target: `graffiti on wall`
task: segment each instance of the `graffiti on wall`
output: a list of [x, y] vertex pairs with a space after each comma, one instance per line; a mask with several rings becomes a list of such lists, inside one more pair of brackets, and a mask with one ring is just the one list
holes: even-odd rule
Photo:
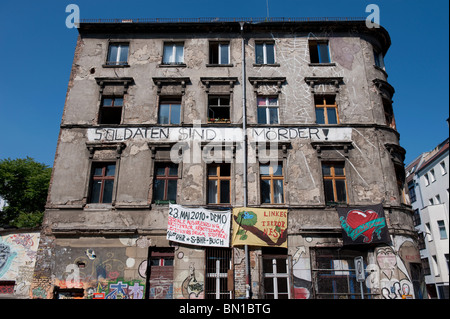
[[37, 233], [19, 233], [0, 236], [0, 280], [9, 281], [15, 281], [14, 295], [24, 296], [29, 294], [31, 283], [33, 279], [33, 272], [36, 259], [36, 254], [38, 247], [40, 234], [36, 232]]

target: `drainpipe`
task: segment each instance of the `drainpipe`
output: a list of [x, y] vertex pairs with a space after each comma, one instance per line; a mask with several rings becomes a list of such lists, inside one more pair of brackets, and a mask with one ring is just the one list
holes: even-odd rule
[[[247, 145], [246, 122], [246, 75], [245, 70], [246, 66], [245, 59], [245, 49], [244, 26], [245, 22], [239, 22], [241, 28], [242, 50], [242, 77], [241, 75], [242, 83], [242, 111], [243, 117], [242, 121], [243, 135], [243, 148], [242, 146], [243, 154], [243, 181], [244, 203], [244, 207], [248, 207], [247, 188]], [[250, 267], [250, 258], [249, 254], [248, 245], [244, 245], [245, 253], [245, 265], [246, 287], [246, 299], [251, 299], [251, 290]]]

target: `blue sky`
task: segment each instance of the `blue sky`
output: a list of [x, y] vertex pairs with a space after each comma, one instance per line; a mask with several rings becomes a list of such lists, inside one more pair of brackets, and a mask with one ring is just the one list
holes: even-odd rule
[[448, 137], [449, 130], [446, 120], [449, 114], [449, 2], [439, 0], [340, 0], [309, 1], [304, 0], [229, 0], [225, 1], [193, 0], [148, 1], [130, 0], [125, 1], [113, 0], [39, 0], [0, 0], [0, 60], [3, 65], [0, 69], [0, 159], [30, 157], [49, 166], [53, 163], [77, 35], [76, 29], [66, 29], [66, 6], [73, 3], [79, 5], [81, 18], [114, 18], [267, 17], [267, 1], [269, 17], [366, 17], [365, 7], [369, 4], [377, 4], [380, 9], [380, 23], [390, 33], [392, 44], [385, 58], [388, 81], [396, 90], [393, 104], [398, 130], [401, 136], [400, 143], [407, 151], [405, 163], [409, 163], [422, 152], [430, 150]]

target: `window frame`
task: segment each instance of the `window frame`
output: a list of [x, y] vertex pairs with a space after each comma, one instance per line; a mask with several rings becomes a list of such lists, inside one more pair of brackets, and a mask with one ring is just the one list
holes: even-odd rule
[[[336, 100], [336, 95], [326, 94], [322, 94], [318, 95], [314, 95], [314, 100], [316, 115], [316, 124], [323, 125], [336, 125], [340, 124], [340, 119], [338, 110], [338, 106]], [[332, 108], [336, 109], [335, 110], [336, 118], [336, 123], [329, 123], [328, 114], [328, 109]], [[324, 115], [324, 123], [319, 123], [317, 119], [317, 110], [318, 108], [323, 109]], [[327, 104], [327, 97], [333, 97], [334, 101], [334, 104]], [[317, 100], [321, 97], [323, 104], [317, 104]]]
[[[230, 45], [230, 41], [210, 41], [209, 44], [209, 65], [213, 65], [222, 66], [229, 65], [231, 64], [230, 60], [231, 56]], [[225, 63], [222, 60], [222, 46], [227, 46], [227, 59]], [[217, 62], [213, 62], [213, 50], [217, 50], [216, 54], [217, 56]]]
[[[110, 125], [121, 124], [122, 122], [123, 115], [124, 105], [125, 100], [123, 95], [119, 96], [120, 95], [114, 95], [108, 96], [110, 95], [106, 95], [101, 97], [100, 108], [98, 116], [98, 124], [106, 124]], [[120, 113], [120, 118], [118, 122], [119, 123], [106, 123], [108, 122], [112, 122], [110, 121], [105, 122], [103, 113], [113, 111], [111, 110], [116, 110], [117, 108], [117, 113]], [[109, 106], [105, 106], [104, 103], [105, 99], [111, 99], [113, 103]], [[118, 99], [122, 99], [122, 104], [118, 106], [116, 106], [115, 101]]]
[[[212, 247], [206, 247], [205, 252], [205, 299], [232, 299], [233, 290], [229, 290], [229, 273], [232, 269], [233, 265], [232, 248]], [[224, 287], [224, 281], [226, 281], [226, 286]], [[226, 269], [226, 273], [222, 271]], [[211, 280], [212, 278], [216, 280]]]
[[444, 220], [437, 220], [437, 224], [441, 240], [448, 239], [448, 237], [445, 222]]
[[[279, 124], [280, 124], [280, 113], [279, 96], [275, 95], [257, 95], [257, 119], [258, 124], [266, 125]], [[258, 114], [258, 110], [261, 108], [265, 108], [266, 119], [266, 123], [260, 123]], [[277, 119], [276, 123], [271, 123], [270, 120], [271, 120], [270, 113], [270, 109], [276, 109], [277, 111]], [[270, 99], [276, 99], [276, 106], [270, 105], [269, 102]], [[263, 101], [261, 100], [265, 100], [265, 104], [263, 105], [259, 105], [259, 101]]]
[[[333, 64], [332, 63], [330, 45], [329, 40], [327, 39], [320, 39], [318, 40], [309, 40], [308, 47], [309, 49], [310, 63], [316, 65], [320, 64], [325, 65]], [[328, 58], [327, 61], [323, 61], [323, 60], [320, 53], [319, 46], [325, 44], [326, 44], [327, 48], [327, 53]], [[314, 55], [313, 57], [313, 52], [310, 50], [315, 49]], [[316, 59], [316, 55], [317, 57], [317, 62]], [[313, 59], [314, 56], [314, 61]]]
[[[268, 164], [259, 164], [260, 186], [260, 194], [261, 204], [272, 205], [284, 205], [286, 201], [285, 196], [286, 191], [284, 174], [285, 176], [285, 170], [283, 162], [278, 162], [278, 166], [281, 166], [282, 171], [281, 175], [274, 175], [274, 169], [272, 165]], [[275, 197], [275, 192], [274, 181], [282, 180], [282, 191], [281, 195], [282, 199], [281, 202], [277, 203], [274, 201]], [[264, 201], [262, 191], [262, 181], [269, 181], [270, 189], [270, 202], [268, 203]], [[269, 167], [269, 174], [267, 175], [261, 173], [261, 167]]]
[[[168, 97], [166, 98], [160, 98], [158, 108], [158, 113], [157, 124], [164, 125], [177, 125], [181, 124], [182, 120], [182, 98], [172, 97]], [[161, 107], [164, 105], [169, 105], [169, 112], [168, 123], [162, 123], [161, 120]], [[177, 123], [172, 123], [172, 106], [174, 105], [179, 105], [179, 122]]]
[[[162, 65], [183, 65], [185, 64], [184, 59], [184, 42], [164, 42], [163, 47]], [[182, 61], [177, 61], [177, 47], [181, 47], [182, 48], [182, 52], [181, 57], [182, 57]], [[166, 48], [168, 48], [171, 46], [172, 48], [172, 52], [170, 56], [166, 58]], [[166, 61], [166, 59], [167, 58], [170, 60]], [[172, 60], [173, 57], [173, 62]]]
[[[169, 189], [169, 181], [176, 180], [176, 190], [178, 189], [179, 171], [179, 165], [175, 163], [167, 162], [156, 162], [154, 166], [154, 171], [153, 194], [153, 202], [158, 203], [163, 202], [172, 203], [176, 203], [176, 196], [177, 192], [175, 192], [175, 200], [168, 199]], [[156, 199], [156, 180], [162, 180], [163, 182], [164, 192], [163, 199]], [[176, 175], [170, 175], [170, 165], [174, 165], [177, 171]], [[157, 169], [163, 166], [164, 168], [164, 175], [157, 175]]]
[[[231, 178], [232, 172], [231, 170], [232, 168], [230, 163], [211, 163], [206, 165], [207, 177], [207, 192], [206, 197], [207, 205], [227, 205], [225, 206], [231, 205], [232, 199], [232, 182]], [[221, 203], [221, 181], [229, 181], [229, 203]], [[216, 203], [209, 202], [210, 196], [210, 191], [209, 182], [211, 181], [217, 181]], [[222, 176], [220, 170], [225, 165], [229, 165], [230, 176]], [[210, 175], [209, 172], [211, 167], [216, 167], [216, 175]]]
[[[265, 254], [263, 253], [261, 257], [262, 265], [261, 270], [263, 279], [264, 291], [264, 298], [269, 299], [268, 296], [269, 295], [273, 296], [273, 299], [280, 299], [280, 294], [287, 296], [287, 300], [292, 298], [291, 270], [291, 256], [282, 254]], [[286, 279], [287, 283], [287, 295], [285, 292], [281, 293], [278, 290], [279, 286], [278, 279]], [[267, 292], [265, 286], [265, 279], [272, 279], [273, 292]], [[284, 260], [286, 268], [286, 272], [278, 272], [278, 261], [282, 261], [280, 260]], [[264, 265], [266, 260], [270, 260], [272, 264], [272, 272], [265, 272]]]
[[[255, 64], [258, 65], [272, 65], [276, 64], [276, 54], [275, 43], [276, 42], [272, 41], [267, 40], [269, 41], [256, 41], [255, 44]], [[272, 45], [273, 49], [273, 62], [272, 60], [270, 64], [268, 61], [267, 46], [268, 44]], [[258, 61], [257, 47], [259, 46], [262, 46], [263, 57], [262, 55], [263, 60], [262, 63]]]
[[[113, 42], [109, 43], [106, 60], [106, 66], [128, 66], [129, 48], [129, 43], [125, 42]], [[115, 61], [110, 60], [111, 56], [110, 57], [111, 52], [111, 48], [115, 46], [117, 46], [117, 53], [115, 59]], [[126, 61], [120, 61], [122, 50], [123, 47], [127, 47], [127, 50]]]
[[[325, 161], [321, 163], [324, 192], [325, 201], [326, 205], [333, 204], [349, 204], [348, 190], [347, 175], [345, 164], [345, 162]], [[337, 201], [338, 197], [337, 192], [336, 181], [345, 181], [345, 195], [346, 199], [345, 202], [341, 202]], [[326, 195], [327, 193], [325, 183], [325, 181], [329, 181], [332, 180], [333, 196], [334, 201], [327, 201]], [[335, 170], [335, 166], [342, 165], [343, 171], [343, 175], [336, 175]], [[325, 175], [323, 171], [325, 165], [330, 166], [330, 175]]]
[[[95, 161], [97, 162], [92, 162], [91, 169], [90, 184], [89, 191], [89, 195], [88, 204], [112, 204], [114, 201], [115, 188], [117, 171], [118, 166], [116, 162], [110, 161]], [[105, 182], [112, 180], [113, 182], [111, 193], [111, 202], [104, 202]], [[93, 198], [94, 182], [99, 180], [101, 183], [98, 200], [99, 201], [93, 202]], [[114, 175], [106, 175], [106, 171], [107, 167], [113, 165], [114, 165]], [[102, 167], [102, 175], [95, 175], [95, 169]]]
[[[208, 96], [208, 107], [207, 122], [210, 123], [227, 123], [225, 124], [231, 123], [231, 94], [211, 94], [209, 95]], [[228, 108], [228, 119], [224, 118], [222, 118], [210, 117], [210, 111], [215, 112], [210, 109], [213, 108]], [[219, 103], [219, 105], [211, 105], [211, 100], [217, 98]], [[226, 105], [221, 105], [220, 103], [221, 99], [228, 99], [228, 104]]]

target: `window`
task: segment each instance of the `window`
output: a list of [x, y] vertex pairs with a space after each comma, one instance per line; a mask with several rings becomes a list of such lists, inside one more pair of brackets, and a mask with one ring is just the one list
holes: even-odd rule
[[310, 61], [312, 63], [330, 63], [330, 58], [328, 41], [309, 41]]
[[101, 124], [120, 124], [121, 122], [123, 103], [123, 97], [103, 97], [101, 103], [98, 122]]
[[264, 96], [258, 96], [257, 99], [258, 109], [257, 107], [258, 117], [258, 124], [279, 124], [279, 116], [278, 97]]
[[421, 220], [420, 213], [419, 209], [416, 209], [414, 212], [414, 217], [413, 215], [414, 222], [414, 226], [417, 226], [421, 224]]
[[440, 239], [447, 239], [447, 234], [445, 224], [443, 220], [438, 220], [440, 221], [437, 221], [438, 226], [440, 235]]
[[423, 272], [425, 276], [430, 275], [431, 275], [431, 270], [429, 262], [429, 259], [428, 258], [424, 258], [422, 259], [421, 260], [422, 264]]
[[109, 65], [128, 65], [127, 61], [128, 55], [129, 45], [127, 44], [110, 44], [106, 64]]
[[429, 200], [429, 205], [434, 205], [434, 200], [435, 199], [431, 198]]
[[274, 44], [273, 42], [260, 42], [255, 44], [256, 62], [256, 64], [273, 64], [275, 63], [275, 59]]
[[290, 299], [290, 286], [289, 259], [286, 249], [267, 248], [263, 246], [262, 255], [262, 267], [264, 282], [263, 280], [264, 288], [264, 295], [266, 299]]
[[374, 55], [374, 61], [376, 66], [384, 70], [385, 68], [383, 57], [383, 55], [377, 51], [375, 50], [373, 51]]
[[385, 124], [389, 126], [391, 128], [396, 129], [396, 125], [393, 111], [392, 104], [391, 102], [386, 99], [384, 99], [382, 100], [385, 117]]
[[[356, 280], [356, 272], [354, 262], [355, 257], [363, 255], [365, 261], [366, 257], [362, 252], [354, 250], [332, 249], [317, 249], [312, 252], [314, 257], [313, 261], [312, 270], [315, 299], [361, 299], [361, 286]], [[364, 299], [371, 298], [370, 291], [365, 284], [363, 286]], [[392, 251], [386, 251], [389, 257], [395, 257]], [[366, 279], [368, 275], [366, 271]]]
[[434, 169], [432, 169], [430, 170], [431, 182], [435, 182], [436, 180], [435, 176], [435, 172]]
[[425, 223], [425, 231], [428, 241], [433, 241], [433, 234], [432, 236], [431, 230], [430, 223]]
[[325, 200], [327, 204], [334, 203], [347, 203], [347, 188], [345, 172], [345, 167], [344, 163], [322, 163], [322, 169], [324, 186], [325, 196]]
[[209, 53], [209, 62], [210, 64], [223, 65], [228, 64], [230, 63], [229, 54], [229, 43], [225, 42], [210, 42]]
[[440, 161], [441, 174], [443, 175], [447, 174], [447, 171], [446, 166], [444, 161], [442, 161], [441, 163]]
[[408, 190], [411, 202], [412, 203], [414, 203], [417, 199], [415, 190], [414, 181], [412, 181], [408, 183]]
[[176, 201], [177, 190], [178, 172], [178, 165], [173, 163], [156, 163], [155, 166], [154, 196], [154, 200], [156, 203], [167, 202], [175, 203]]
[[150, 266], [147, 265], [146, 271], [150, 270], [149, 274], [140, 272], [140, 275], [149, 279], [149, 283], [148, 294], [150, 299], [173, 299], [173, 288], [171, 283], [173, 282], [174, 258], [174, 248], [170, 248], [152, 247], [150, 251]]
[[93, 163], [93, 171], [91, 181], [90, 203], [112, 203], [113, 187], [114, 186], [115, 170], [116, 166], [115, 163], [105, 163]]
[[208, 167], [208, 204], [230, 204], [231, 192], [230, 182], [231, 182], [231, 164], [209, 164]]
[[230, 95], [226, 96], [208, 96], [208, 123], [230, 123]]
[[174, 99], [170, 100], [161, 100], [160, 102], [158, 120], [158, 124], [180, 124], [181, 120], [181, 99]]
[[206, 299], [232, 299], [232, 291], [229, 291], [228, 286], [228, 273], [232, 266], [231, 261], [231, 256], [232, 250], [227, 248], [216, 248], [206, 247], [206, 269], [205, 292]]
[[428, 174], [425, 174], [424, 176], [425, 186], [428, 186], [430, 183], [429, 179]]
[[164, 45], [163, 60], [163, 64], [168, 65], [184, 64], [184, 44], [182, 43], [165, 43]]
[[435, 200], [436, 204], [440, 204], [441, 202], [440, 195], [439, 194], [435, 196]]
[[281, 163], [275, 166], [265, 165], [260, 165], [261, 192], [261, 202], [271, 204], [280, 204], [284, 203], [284, 194], [283, 190], [284, 186], [283, 167]]
[[334, 95], [316, 95], [314, 98], [315, 102], [316, 118], [316, 124], [339, 124], [339, 119], [337, 106]]

